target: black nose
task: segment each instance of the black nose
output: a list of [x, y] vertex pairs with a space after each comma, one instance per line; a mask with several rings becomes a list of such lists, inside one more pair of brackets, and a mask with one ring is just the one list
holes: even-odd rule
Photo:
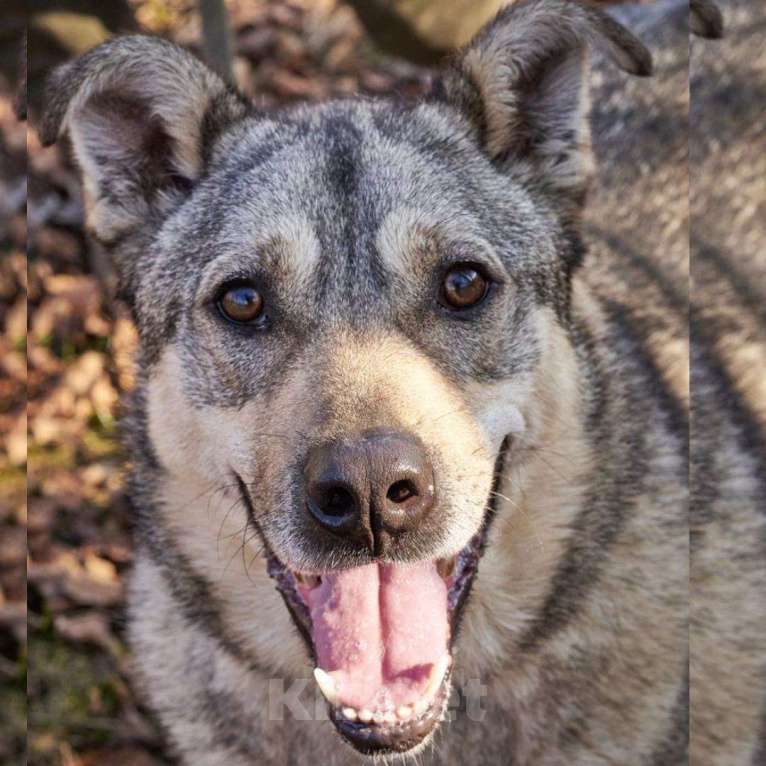
[[408, 433], [393, 431], [373, 431], [354, 439], [331, 442], [312, 448], [305, 469], [307, 506], [312, 518], [322, 527], [337, 535], [366, 545], [377, 554], [381, 553], [395, 536], [415, 530], [434, 505], [434, 478], [432, 465], [420, 440]]

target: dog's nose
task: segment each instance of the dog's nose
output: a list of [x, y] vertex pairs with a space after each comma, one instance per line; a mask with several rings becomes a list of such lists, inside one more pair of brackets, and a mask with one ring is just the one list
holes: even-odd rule
[[319, 525], [337, 535], [364, 544], [378, 554], [394, 536], [415, 530], [434, 505], [434, 477], [433, 468], [423, 445], [414, 435], [396, 431], [376, 431], [367, 433], [355, 439], [331, 442], [313, 448], [308, 457], [305, 473], [308, 511]]

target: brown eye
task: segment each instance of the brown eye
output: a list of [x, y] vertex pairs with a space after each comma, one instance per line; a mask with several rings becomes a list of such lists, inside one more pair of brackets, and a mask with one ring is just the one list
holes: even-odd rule
[[466, 309], [476, 305], [482, 301], [486, 295], [489, 287], [489, 281], [478, 265], [467, 263], [452, 266], [445, 275], [442, 287], [442, 300], [449, 307], [455, 309]]
[[224, 291], [219, 299], [218, 304], [220, 310], [224, 317], [234, 322], [241, 323], [250, 323], [260, 317], [263, 311], [263, 299], [261, 295], [253, 286], [247, 284], [233, 285]]

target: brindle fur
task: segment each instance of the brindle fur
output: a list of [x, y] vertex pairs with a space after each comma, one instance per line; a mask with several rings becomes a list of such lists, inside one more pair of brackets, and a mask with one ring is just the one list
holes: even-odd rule
[[[265, 570], [264, 544], [294, 567], [319, 568], [362, 561], [312, 532], [300, 507], [300, 466], [309, 446], [321, 440], [391, 423], [417, 432], [432, 454], [440, 492], [438, 521], [394, 556], [409, 560], [457, 551], [482, 523], [497, 451], [507, 436], [511, 447], [494, 499], [495, 517], [454, 649], [454, 692], [478, 679], [485, 687], [482, 721], [458, 711], [416, 757], [421, 763], [556, 766], [579, 764], [741, 766], [764, 763], [766, 524], [764, 345], [764, 141], [758, 112], [766, 94], [752, 74], [764, 70], [763, 13], [744, 1], [727, 3], [728, 40], [691, 43], [692, 129], [688, 131], [688, 8], [673, 0], [619, 12], [656, 50], [656, 80], [628, 80], [595, 58], [592, 125], [600, 175], [582, 212], [591, 169], [584, 74], [584, 41], [607, 34], [623, 67], [646, 74], [650, 63], [638, 42], [593, 10], [564, 0], [524, 0], [501, 14], [450, 66], [430, 96], [415, 104], [356, 99], [262, 115], [182, 50], [149, 38], [123, 38], [98, 48], [55, 75], [42, 137], [49, 142], [68, 127], [83, 175], [90, 230], [112, 251], [141, 334], [140, 377], [124, 423], [132, 460], [130, 489], [139, 522], [137, 561], [132, 581], [130, 630], [138, 678], [182, 762], [201, 766], [361, 762], [325, 720], [297, 721], [274, 703], [275, 684], [311, 676], [308, 652]], [[442, 263], [467, 258], [484, 260], [505, 282], [489, 302], [467, 321], [447, 318], [432, 301]], [[210, 302], [226, 277], [257, 278], [269, 306], [271, 327], [259, 333], [225, 327]], [[707, 2], [695, 3], [695, 29], [711, 38], [721, 33]], [[237, 477], [250, 492], [257, 529], [249, 525]], [[309, 684], [303, 697], [315, 719], [324, 717]], [[690, 177], [693, 299], [689, 306]]]

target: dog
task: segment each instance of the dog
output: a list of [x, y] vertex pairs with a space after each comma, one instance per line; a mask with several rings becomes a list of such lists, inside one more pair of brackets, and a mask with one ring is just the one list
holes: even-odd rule
[[[629, 75], [650, 75], [653, 60], [642, 42], [611, 16], [573, 0], [523, 0], [502, 10], [442, 71], [428, 94], [416, 101], [348, 99], [263, 114], [190, 54], [160, 39], [136, 36], [109, 41], [53, 73], [41, 133], [46, 145], [67, 132], [82, 176], [89, 231], [112, 255], [140, 334], [139, 379], [124, 417], [139, 538], [130, 594], [130, 635], [139, 682], [181, 762], [198, 766], [301, 763], [355, 764], [379, 757], [448, 764], [682, 764], [755, 764], [762, 756], [766, 609], [755, 600], [765, 580], [762, 423], [733, 378], [704, 318], [714, 303], [692, 309], [692, 350], [688, 326], [688, 8], [658, 2], [659, 84], [614, 77], [598, 63], [593, 135], [604, 172], [585, 206], [594, 171], [588, 86], [591, 42]], [[721, 34], [713, 16], [695, 8], [695, 28], [710, 37]], [[692, 453], [689, 457], [689, 358], [692, 378]]]

